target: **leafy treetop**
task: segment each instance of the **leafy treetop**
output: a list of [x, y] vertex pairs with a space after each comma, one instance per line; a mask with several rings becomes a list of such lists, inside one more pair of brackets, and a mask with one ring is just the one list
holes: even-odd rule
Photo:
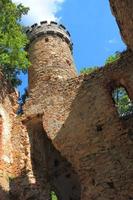
[[10, 0], [0, 0], [0, 68], [5, 76], [6, 79], [15, 87], [21, 84], [21, 81], [18, 77], [19, 73], [20, 75], [20, 70], [26, 72], [26, 70], [30, 64], [30, 63], [27, 57], [27, 53], [24, 49], [28, 42], [28, 40], [25, 33], [24, 34], [24, 29], [20, 22], [21, 20], [22, 15], [28, 14], [27, 13], [29, 9], [21, 4], [17, 5], [15, 4]]
[[5, 65], [9, 66], [8, 67], [8, 68], [21, 69], [25, 69], [28, 67], [29, 63], [28, 59], [27, 58], [27, 53], [24, 49], [26, 45], [28, 42], [28, 40], [24, 32], [23, 33], [23, 28], [20, 22], [22, 15], [23, 15], [27, 14], [28, 10], [28, 8], [23, 6], [22, 4], [17, 5], [15, 4], [10, 0], [0, 0], [0, 66]]

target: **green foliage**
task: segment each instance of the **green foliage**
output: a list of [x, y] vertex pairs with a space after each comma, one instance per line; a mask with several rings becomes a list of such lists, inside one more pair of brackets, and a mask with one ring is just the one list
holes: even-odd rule
[[113, 98], [115, 102], [115, 104], [117, 108], [118, 112], [120, 116], [125, 116], [133, 113], [133, 105], [131, 101], [128, 96], [128, 95], [125, 89], [121, 87], [119, 88], [118, 88], [114, 91], [113, 96]]
[[58, 199], [54, 191], [51, 191], [51, 200], [58, 200]]
[[20, 80], [16, 77], [21, 69], [27, 69], [30, 63], [27, 57], [27, 53], [24, 49], [28, 42], [28, 40], [25, 33], [24, 34], [23, 28], [20, 23], [20, 22], [22, 15], [23, 15], [27, 14], [28, 10], [29, 9], [25, 7], [21, 4], [17, 5], [11, 2], [13, 1], [10, 0], [0, 0], [0, 67], [6, 76], [6, 78], [10, 80], [14, 86], [20, 84]]
[[[133, 113], [133, 105], [126, 91], [123, 87], [119, 87], [121, 88], [118, 88], [114, 91], [113, 96], [113, 98], [115, 102], [115, 104], [117, 108], [117, 110], [119, 114], [120, 117], [125, 116], [130, 114]], [[120, 52], [116, 52], [115, 54], [108, 57], [105, 62], [105, 65], [110, 64], [114, 62], [120, 58]]]
[[94, 67], [90, 67], [81, 69], [80, 73], [83, 74], [90, 74], [96, 70], [97, 69], [99, 68], [96, 66], [92, 66]]
[[[129, 98], [129, 97], [125, 89], [121, 87], [114, 90], [114, 91], [112, 95], [115, 102], [116, 107], [120, 117], [122, 117], [133, 113], [133, 104]], [[110, 56], [106, 59], [105, 65], [108, 64], [112, 63], [119, 59], [120, 57], [120, 53], [118, 52], [117, 51], [114, 55]], [[96, 70], [99, 67], [93, 66], [95, 67], [84, 68], [79, 72], [82, 74], [89, 74]]]
[[117, 52], [115, 54], [108, 57], [105, 62], [105, 65], [109, 64], [114, 62], [120, 58], [120, 54], [121, 53]]

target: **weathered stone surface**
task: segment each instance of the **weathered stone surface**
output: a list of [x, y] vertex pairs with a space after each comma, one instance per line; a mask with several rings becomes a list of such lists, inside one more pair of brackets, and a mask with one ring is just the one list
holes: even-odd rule
[[[110, 0], [112, 7], [122, 29], [122, 33], [130, 50], [122, 53], [120, 59], [115, 62], [88, 75], [77, 76], [72, 56], [70, 35], [63, 26], [53, 22], [49, 26], [45, 21], [38, 27], [35, 23], [28, 32], [31, 42], [28, 48], [32, 66], [29, 70], [29, 97], [24, 108], [25, 114], [22, 116], [16, 116], [17, 104], [17, 97], [14, 90], [0, 72], [0, 200], [46, 200], [51, 199], [51, 191], [55, 191], [59, 200], [123, 200], [129, 200], [133, 199], [133, 168], [132, 164], [133, 154], [133, 116], [120, 117], [112, 97], [112, 93], [116, 88], [121, 86], [125, 88], [131, 101], [133, 101], [133, 60], [131, 31], [132, 18], [130, 18], [132, 5], [131, 1], [122, 1], [120, 5], [118, 1]], [[125, 19], [130, 19], [129, 24], [125, 25]], [[127, 12], [124, 19], [124, 12]]]
[[[44, 132], [43, 134], [48, 136], [52, 141], [53, 144], [67, 161], [72, 164], [76, 174], [77, 180], [80, 180], [81, 193], [77, 198], [82, 200], [95, 199], [101, 200], [114, 199], [119, 199], [123, 200], [133, 198], [132, 181], [133, 171], [131, 158], [133, 154], [132, 147], [132, 140], [133, 119], [130, 115], [128, 119], [121, 119], [119, 116], [112, 98], [112, 93], [114, 89], [121, 86], [125, 88], [128, 92], [130, 99], [133, 100], [133, 75], [133, 54], [130, 50], [122, 54], [120, 59], [114, 63], [98, 70], [90, 75], [77, 77], [73, 72], [73, 66], [66, 65], [64, 58], [66, 59], [66, 54], [70, 57], [67, 44], [63, 42], [60, 38], [49, 36], [47, 43], [45, 40], [46, 37], [41, 36], [34, 40], [29, 49], [31, 61], [33, 66], [29, 71], [30, 88], [29, 93], [30, 98], [27, 100], [25, 108], [25, 114], [27, 118], [27, 124], [30, 119], [31, 123], [30, 128], [28, 128], [29, 132], [31, 131], [31, 135], [35, 135], [40, 133], [38, 125], [37, 118], [41, 116], [41, 122], [43, 125]], [[46, 151], [46, 145], [42, 145], [39, 141], [41, 154]], [[61, 178], [63, 175], [62, 169], [67, 167], [61, 164], [60, 172], [62, 173], [59, 176], [64, 184], [65, 180]], [[34, 118], [36, 122], [35, 128], [38, 133], [34, 134], [34, 130], [32, 130], [33, 120]], [[60, 47], [64, 46], [63, 56], [61, 56], [61, 51]], [[59, 199], [62, 198], [61, 193], [61, 187], [59, 187]], [[52, 178], [52, 184], [58, 185]], [[50, 172], [52, 166], [50, 165], [48, 169]], [[50, 162], [48, 159], [44, 166]], [[58, 41], [61, 46], [57, 47]], [[70, 178], [70, 179], [73, 184], [73, 178]], [[61, 157], [58, 161], [62, 162]], [[46, 45], [50, 40], [50, 44]], [[60, 58], [62, 62], [58, 62]], [[52, 45], [53, 48], [48, 48]], [[52, 56], [54, 50], [54, 56]], [[37, 152], [37, 148], [34, 152]]]
[[[131, 155], [133, 155], [132, 146], [132, 116], [127, 120], [120, 118], [118, 114], [112, 98], [112, 93], [115, 88], [122, 86], [127, 90], [131, 101], [133, 98], [133, 75], [133, 54], [130, 50], [122, 54], [120, 59], [111, 65], [104, 68], [100, 69], [88, 76], [73, 77], [70, 69], [70, 75], [66, 78], [60, 79], [56, 73], [51, 73], [55, 71], [54, 64], [54, 57], [50, 66], [50, 71], [48, 71], [49, 65], [43, 65], [43, 61], [45, 63], [47, 52], [41, 53], [36, 45], [41, 43], [44, 39], [42, 36], [33, 42], [30, 50], [32, 57], [33, 67], [31, 71], [29, 71], [29, 78], [34, 77], [31, 90], [30, 86], [30, 97], [27, 102], [25, 108], [25, 114], [30, 120], [39, 114], [43, 117], [43, 127], [47, 135], [52, 141], [54, 145], [58, 150], [72, 165], [76, 172], [81, 185], [81, 194], [79, 198], [84, 200], [93, 199], [105, 200], [108, 199], [116, 199], [120, 198], [122, 200], [128, 199], [133, 196], [132, 191], [132, 179], [133, 171], [131, 162]], [[41, 54], [42, 66], [46, 66], [45, 73], [40, 73], [43, 71], [41, 67], [36, 67], [39, 62], [37, 59]], [[58, 62], [57, 74], [60, 72], [60, 67], [65, 66], [64, 63]], [[51, 42], [54, 43], [58, 38], [51, 38]], [[34, 76], [38, 73], [42, 74], [37, 77]], [[58, 50], [54, 48], [55, 52]], [[50, 53], [53, 52], [51, 48]], [[33, 58], [37, 55], [36, 59]], [[62, 71], [62, 77], [64, 74]]]
[[[81, 181], [81, 185], [82, 189], [81, 194], [81, 199], [85, 200], [90, 199], [106, 200], [107, 199], [122, 199], [120, 200], [128, 199], [133, 196], [133, 192], [132, 188], [133, 184], [132, 178], [133, 174], [132, 159], [133, 154], [132, 143], [133, 117], [131, 116], [127, 119], [120, 119], [112, 98], [112, 92], [114, 88], [121, 86], [125, 87], [128, 92], [131, 99], [133, 99], [133, 87], [132, 89], [133, 81], [133, 55], [130, 51], [122, 55], [120, 60], [113, 64], [94, 73], [89, 76], [79, 77], [82, 81], [79, 81], [80, 85], [75, 84], [73, 79], [73, 83], [77, 88], [69, 86], [66, 88], [74, 95], [74, 99], [69, 94], [69, 99], [66, 98], [65, 105], [67, 101], [71, 104], [70, 109], [65, 111], [68, 112], [68, 116], [64, 121], [60, 129], [55, 125], [55, 129], [53, 143], [63, 155], [65, 157], [71, 162], [78, 174]], [[50, 127], [47, 127], [47, 131], [53, 139], [53, 133]], [[59, 108], [64, 110], [64, 105]], [[100, 126], [100, 129], [96, 128]], [[51, 121], [52, 114], [50, 118]]]
[[36, 181], [36, 178], [33, 172], [32, 166], [32, 162], [30, 148], [31, 147], [27, 131], [25, 127], [21, 121], [21, 117], [17, 116], [16, 113], [18, 107], [17, 102], [17, 97], [14, 90], [11, 87], [4, 79], [1, 73], [0, 82], [1, 82], [0, 95], [1, 98], [0, 103], [0, 158], [0, 199], [3, 200], [13, 199], [14, 200], [25, 200], [30, 198], [35, 199], [40, 199], [44, 198], [48, 199], [49, 195], [48, 187], [46, 190], [38, 185]]
[[133, 51], [133, 1], [131, 0], [110, 0], [110, 4], [114, 15], [116, 18], [116, 20], [120, 30], [120, 32], [125, 43], [127, 44], [128, 48], [132, 49]]

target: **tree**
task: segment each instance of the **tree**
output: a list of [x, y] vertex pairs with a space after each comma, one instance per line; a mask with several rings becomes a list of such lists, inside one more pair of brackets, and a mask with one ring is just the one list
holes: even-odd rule
[[122, 117], [133, 113], [133, 104], [130, 99], [126, 91], [123, 87], [118, 87], [120, 88], [115, 89], [112, 95], [115, 102], [115, 104], [117, 108], [117, 110], [120, 116]]
[[27, 52], [23, 49], [27, 46], [28, 40], [25, 33], [24, 34], [23, 28], [20, 22], [22, 15], [23, 15], [27, 14], [28, 10], [28, 8], [23, 6], [22, 4], [17, 5], [15, 4], [10, 0], [0, 0], [0, 67], [3, 72], [4, 73], [6, 78], [12, 82], [15, 86], [21, 82], [17, 77], [18, 74], [20, 70], [26, 70], [30, 63], [27, 57]]
[[27, 98], [28, 98], [28, 91], [26, 87], [24, 90], [24, 92], [20, 97], [20, 92], [19, 95], [18, 101], [19, 105], [17, 112], [17, 115], [22, 115], [23, 113], [23, 107], [25, 103]]

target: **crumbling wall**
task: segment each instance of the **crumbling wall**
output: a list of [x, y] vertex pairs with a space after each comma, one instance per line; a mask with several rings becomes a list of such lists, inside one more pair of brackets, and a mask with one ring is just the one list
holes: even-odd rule
[[133, 1], [131, 0], [110, 0], [110, 3], [112, 10], [113, 13], [116, 18], [116, 20], [120, 30], [120, 32], [125, 43], [127, 44], [128, 48], [132, 49], [133, 51], [133, 29], [132, 31], [133, 23]]
[[31, 160], [30, 153], [30, 144], [27, 131], [21, 121], [21, 117], [16, 115], [17, 110], [18, 106], [17, 101], [17, 96], [14, 90], [11, 86], [4, 78], [2, 74], [0, 74], [0, 199], [3, 200], [13, 199], [20, 200], [36, 196], [34, 188], [36, 187], [36, 180], [32, 170]]
[[[64, 158], [61, 155], [55, 148], [44, 130], [42, 120], [42, 116], [38, 115], [38, 116], [30, 118], [30, 119], [25, 121], [26, 126], [28, 131], [31, 145], [31, 152], [32, 164], [33, 172], [36, 178], [36, 183], [39, 187], [38, 188], [38, 195], [35, 199], [50, 199], [51, 193], [53, 191], [55, 192], [58, 197], [59, 200], [69, 200], [71, 199], [80, 200], [81, 190], [80, 182], [76, 173], [69, 162]], [[40, 195], [39, 191], [41, 191]]]
[[[61, 128], [56, 122], [56, 116], [58, 119], [58, 113], [55, 112], [56, 106], [49, 106], [47, 116], [51, 113], [50, 118], [47, 118], [54, 123], [51, 124], [45, 123], [45, 116], [43, 123], [48, 135], [52, 139], [55, 146], [65, 158], [69, 160], [78, 174], [81, 182], [82, 191], [81, 192], [81, 199], [85, 200], [92, 199], [104, 200], [111, 199], [119, 199], [123, 200], [133, 198], [132, 181], [133, 170], [132, 167], [132, 157], [133, 153], [132, 146], [132, 125], [133, 119], [131, 115], [126, 119], [120, 118], [112, 98], [112, 92], [116, 87], [123, 86], [128, 92], [130, 99], [133, 100], [133, 67], [132, 69], [133, 61], [133, 56], [132, 52], [127, 52], [122, 54], [121, 58], [113, 64], [99, 70], [91, 75], [79, 77], [79, 83], [78, 87], [76, 78], [68, 82], [67, 89], [65, 87], [66, 96], [64, 104], [59, 109], [67, 113], [67, 118], [59, 118], [62, 124]], [[46, 114], [44, 109], [44, 116]]]
[[[39, 98], [39, 110], [42, 110], [43, 121], [43, 125], [45, 132], [52, 141], [54, 146], [56, 147], [63, 157], [71, 163], [79, 178], [81, 186], [81, 199], [85, 200], [92, 199], [104, 200], [109, 199], [119, 199], [123, 200], [133, 198], [132, 187], [132, 178], [133, 173], [132, 168], [132, 162], [131, 158], [133, 154], [132, 145], [133, 117], [129, 116], [126, 118], [120, 118], [112, 98], [112, 93], [116, 88], [121, 86], [126, 89], [131, 100], [133, 100], [133, 75], [133, 55], [131, 51], [127, 51], [122, 54], [120, 59], [116, 61], [116, 62], [98, 70], [90, 75], [81, 76], [77, 78], [72, 78], [66, 81], [57, 81], [53, 79], [50, 83], [50, 88], [48, 84], [44, 90], [41, 90]], [[31, 105], [31, 113], [36, 113]], [[27, 105], [32, 101], [28, 100]]]
[[63, 26], [53, 22], [49, 24], [46, 22], [42, 22], [40, 27], [35, 23], [28, 31], [31, 43], [28, 48], [33, 67], [29, 69], [29, 74], [30, 94], [25, 106], [25, 115], [22, 117], [16, 116], [17, 102], [17, 98], [15, 92], [0, 73], [0, 199], [3, 200], [24, 200], [33, 199], [37, 200], [50, 198], [51, 191], [55, 191], [59, 199], [68, 200], [95, 200], [112, 200], [129, 200], [133, 199], [133, 183], [132, 179], [133, 175], [132, 161], [133, 153], [133, 116], [120, 117], [112, 97], [113, 91], [118, 87], [124, 87], [133, 102], [133, 54], [131, 50], [133, 48], [132, 31], [131, 27], [133, 22], [132, 13], [133, 5], [131, 1], [125, 0], [123, 2], [110, 0], [113, 12], [116, 17], [122, 35], [129, 49], [127, 52], [122, 53], [120, 59], [115, 62], [88, 75], [77, 77], [72, 56], [72, 45], [69, 32]]
[[[50, 165], [56, 157], [58, 151], [61, 155], [59, 156], [61, 164], [59, 170], [67, 169], [67, 162], [69, 162], [74, 170], [81, 189], [81, 194], [77, 197], [83, 200], [94, 199], [101, 200], [114, 199], [119, 199], [124, 200], [133, 198], [132, 181], [133, 170], [132, 169], [131, 158], [133, 154], [132, 145], [132, 133], [133, 129], [132, 122], [132, 115], [127, 118], [120, 118], [112, 96], [113, 91], [118, 87], [124, 87], [128, 94], [130, 99], [133, 100], [133, 71], [132, 67], [133, 63], [133, 54], [131, 50], [122, 53], [119, 60], [105, 67], [98, 70], [90, 75], [77, 77], [71, 73], [75, 69], [66, 60], [67, 55], [72, 61], [69, 47], [63, 39], [52, 33], [48, 36], [46, 32], [38, 35], [35, 29], [30, 30], [34, 32], [36, 36], [29, 47], [31, 61], [33, 66], [30, 70], [30, 84], [29, 97], [25, 106], [25, 117], [27, 121], [31, 121], [30, 127], [28, 127], [30, 142], [34, 153], [33, 158], [37, 162], [32, 162], [32, 166], [35, 166], [35, 172], [37, 178], [45, 181], [48, 188], [52, 185], [58, 185], [58, 179], [65, 183], [62, 185], [67, 185], [64, 178], [64, 174], [61, 173], [58, 178], [54, 175], [55, 167]], [[36, 118], [40, 115], [42, 116], [41, 120], [41, 138], [47, 134], [47, 140], [43, 143], [39, 140], [40, 134], [40, 126], [31, 120]], [[49, 142], [48, 138], [52, 140], [54, 150], [53, 155], [47, 153], [47, 144], [49, 147]], [[41, 173], [41, 170], [48, 170], [49, 174], [50, 182], [45, 173]], [[41, 159], [44, 151], [46, 156], [50, 155], [51, 159]], [[58, 187], [61, 195], [67, 188]], [[39, 163], [42, 168], [40, 171], [35, 163]], [[73, 176], [70, 176], [70, 181], [73, 186]], [[63, 156], [66, 160], [65, 164], [60, 156]], [[63, 45], [64, 51], [60, 51]], [[33, 145], [37, 140], [37, 146]], [[40, 172], [44, 177], [40, 177]], [[70, 74], [67, 73], [70, 68]], [[73, 192], [70, 189], [70, 194]], [[74, 193], [73, 199], [76, 193]]]

